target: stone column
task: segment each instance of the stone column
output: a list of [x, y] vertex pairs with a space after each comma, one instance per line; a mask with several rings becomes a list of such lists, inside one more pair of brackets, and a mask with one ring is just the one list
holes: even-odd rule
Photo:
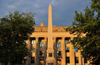
[[29, 65], [31, 64], [31, 42], [30, 37], [27, 41], [27, 46], [30, 52], [30, 56], [28, 57], [27, 58], [26, 64]]
[[83, 56], [82, 59], [82, 65], [85, 65]]
[[39, 52], [38, 47], [39, 49], [39, 37], [36, 37], [36, 43], [35, 41], [36, 46], [35, 53], [35, 65], [39, 65], [39, 55], [38, 57]]
[[[55, 62], [57, 62], [57, 46], [56, 41], [56, 37], [53, 37], [53, 44], [54, 54]], [[54, 64], [56, 65], [56, 63]]]
[[[72, 44], [70, 42], [70, 63], [71, 65], [75, 65], [75, 57], [74, 48]], [[74, 36], [73, 38], [72, 36], [70, 40], [73, 40]]]
[[47, 47], [47, 37], [45, 37], [44, 40], [44, 65], [46, 65], [46, 64], [47, 52], [46, 53]]
[[78, 50], [79, 56], [79, 65], [82, 65], [82, 59], [81, 50]]
[[61, 59], [62, 65], [66, 65], [65, 57], [66, 59], [65, 52], [65, 37], [62, 37], [61, 47], [62, 57], [62, 61]]

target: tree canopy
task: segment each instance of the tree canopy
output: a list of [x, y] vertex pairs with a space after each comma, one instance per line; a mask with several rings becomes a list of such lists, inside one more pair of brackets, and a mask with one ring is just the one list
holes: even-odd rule
[[[77, 38], [75, 38], [72, 40], [71, 41], [75, 47], [77, 47], [79, 49], [83, 49], [83, 51], [81, 52], [83, 56], [84, 57], [88, 60], [93, 64], [99, 65], [100, 63], [100, 0], [91, 0], [90, 5], [91, 3], [90, 7], [91, 8], [87, 7], [84, 9], [85, 13], [80, 12], [79, 14], [76, 10], [75, 13], [75, 15], [74, 20], [72, 24], [72, 27], [70, 27], [66, 28], [66, 31], [68, 31], [72, 34], [78, 35], [77, 36]], [[75, 41], [77, 41], [77, 44], [74, 44]], [[82, 34], [84, 34], [86, 35], [82, 37]]]
[[15, 13], [8, 13], [10, 14], [4, 17], [0, 18], [0, 62], [7, 64], [9, 62], [15, 64], [21, 64], [23, 59], [24, 59], [25, 56], [29, 56], [29, 51], [27, 47], [26, 47], [27, 45], [25, 41], [26, 40], [28, 39], [30, 34], [33, 34], [31, 33], [35, 31], [34, 30], [33, 26], [35, 23], [34, 18], [34, 14], [30, 13], [32, 12], [26, 13], [21, 13], [21, 14], [17, 11], [13, 12]]

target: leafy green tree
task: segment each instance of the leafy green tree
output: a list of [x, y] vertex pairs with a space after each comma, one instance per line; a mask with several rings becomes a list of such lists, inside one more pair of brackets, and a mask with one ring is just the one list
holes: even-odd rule
[[[89, 9], [88, 7], [84, 9], [85, 13], [83, 14], [82, 12], [78, 13], [79, 12], [75, 11], [75, 15], [74, 20], [72, 26], [73, 27], [70, 27], [66, 28], [66, 31], [68, 31], [72, 34], [78, 35], [77, 36], [77, 38], [75, 38], [70, 42], [74, 43], [72, 44], [79, 49], [83, 49], [83, 51], [81, 52], [83, 56], [84, 57], [88, 60], [93, 64], [99, 65], [100, 63], [100, 0], [91, 0], [90, 4], [91, 4]], [[75, 41], [77, 41], [77, 44], [74, 44]], [[84, 34], [85, 34], [85, 36], [81, 36]]]
[[21, 13], [21, 14], [17, 11], [13, 12], [15, 13], [8, 13], [10, 14], [4, 17], [0, 18], [0, 62], [5, 63], [7, 65], [8, 63], [9, 62], [15, 64], [21, 64], [24, 59], [25, 56], [29, 56], [29, 51], [27, 47], [26, 47], [27, 45], [25, 41], [23, 41], [28, 39], [30, 34], [32, 34], [32, 33], [34, 30], [33, 26], [35, 23], [34, 18], [34, 14], [30, 13], [32, 12], [26, 13]]

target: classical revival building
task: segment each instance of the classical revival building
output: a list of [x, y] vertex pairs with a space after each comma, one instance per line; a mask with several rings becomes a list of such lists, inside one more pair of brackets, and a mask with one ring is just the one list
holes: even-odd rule
[[31, 56], [31, 57], [27, 59], [27, 65], [88, 65], [89, 62], [85, 60], [84, 59], [81, 54], [79, 49], [78, 51], [76, 47], [75, 49], [72, 44], [68, 42], [74, 38], [78, 37], [67, 32], [63, 29], [69, 26], [52, 26], [52, 9], [51, 5], [49, 5], [48, 12], [48, 26], [44, 26], [44, 23], [41, 23], [40, 26], [36, 26], [34, 27], [34, 31], [30, 37], [27, 41], [27, 45], [30, 50]]

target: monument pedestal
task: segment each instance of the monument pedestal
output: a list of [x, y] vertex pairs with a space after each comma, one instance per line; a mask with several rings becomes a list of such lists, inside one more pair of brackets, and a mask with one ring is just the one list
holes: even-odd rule
[[53, 60], [45, 60], [47, 61], [46, 64], [47, 65], [56, 65], [56, 62]]
[[54, 50], [53, 49], [49, 49], [48, 48], [47, 53], [46, 65], [56, 65], [56, 62], [54, 56]]

